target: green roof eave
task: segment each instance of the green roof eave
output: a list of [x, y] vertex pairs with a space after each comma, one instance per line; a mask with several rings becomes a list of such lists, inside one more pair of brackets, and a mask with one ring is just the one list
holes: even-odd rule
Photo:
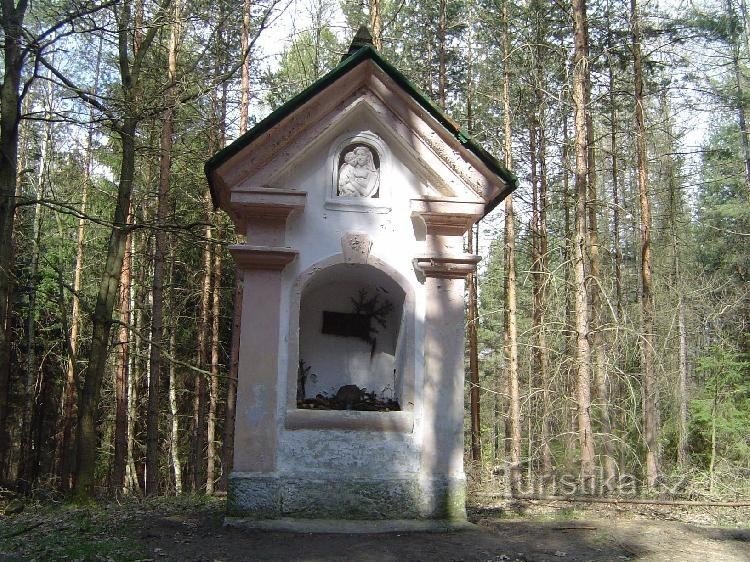
[[465, 147], [470, 151], [494, 173], [504, 180], [510, 189], [486, 205], [487, 213], [495, 208], [504, 197], [517, 187], [517, 178], [494, 157], [462, 130], [449, 118], [428, 98], [417, 89], [404, 75], [382, 57], [372, 45], [364, 45], [343, 60], [332, 70], [268, 115], [251, 129], [211, 157], [203, 167], [208, 180], [214, 206], [218, 208], [218, 201], [215, 195], [211, 175], [213, 171], [283, 119], [302, 106], [366, 59], [370, 59], [376, 64], [414, 99]]

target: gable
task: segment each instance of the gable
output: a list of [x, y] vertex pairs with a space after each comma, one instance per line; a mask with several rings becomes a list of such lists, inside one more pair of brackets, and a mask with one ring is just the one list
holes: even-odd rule
[[376, 97], [370, 91], [352, 96], [348, 102], [317, 127], [312, 127], [293, 141], [283, 150], [279, 152], [257, 172], [241, 179], [238, 188], [244, 188], [261, 186], [273, 188], [297, 188], [295, 174], [311, 168], [310, 159], [326, 173], [337, 166], [336, 157], [347, 145], [369, 137], [379, 146], [375, 149], [380, 159], [385, 157], [404, 172], [412, 174], [421, 185], [418, 196], [457, 198], [470, 201], [483, 201], [452, 168], [444, 163], [418, 135], [405, 133], [407, 126]]
[[214, 204], [220, 206], [227, 202], [230, 190], [240, 187], [267, 187], [288, 188], [292, 186], [280, 184], [286, 171], [321, 143], [330, 142], [358, 116], [364, 116], [384, 137], [424, 181], [442, 196], [483, 201], [488, 210], [515, 188], [515, 178], [490, 155], [465, 135], [369, 46], [365, 46], [312, 86], [270, 115], [250, 131], [208, 161], [206, 171]]

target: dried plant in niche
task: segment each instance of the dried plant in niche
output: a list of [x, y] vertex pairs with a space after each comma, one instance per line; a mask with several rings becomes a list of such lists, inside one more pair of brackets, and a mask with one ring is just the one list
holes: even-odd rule
[[314, 381], [317, 381], [317, 376], [313, 373], [311, 373], [311, 366], [306, 366], [304, 360], [299, 360], [297, 379], [297, 401], [305, 400], [306, 390], [306, 383], [309, 377]]
[[370, 298], [366, 289], [360, 289], [356, 298], [351, 298], [354, 308], [354, 314], [368, 320], [364, 323], [368, 326], [368, 333], [363, 339], [372, 345], [372, 349], [371, 353], [374, 353], [376, 342], [374, 335], [378, 333], [378, 329], [373, 327], [372, 323], [373, 319], [381, 328], [385, 329], [387, 325], [386, 322], [388, 316], [393, 309], [393, 304], [388, 300], [380, 301], [380, 296], [377, 292]]

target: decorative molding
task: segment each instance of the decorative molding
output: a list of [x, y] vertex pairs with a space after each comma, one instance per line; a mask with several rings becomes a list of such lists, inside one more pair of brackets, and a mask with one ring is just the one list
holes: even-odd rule
[[228, 209], [231, 213], [245, 222], [251, 219], [276, 219], [285, 221], [291, 213], [304, 209], [306, 202], [307, 193], [303, 191], [287, 189], [259, 188], [245, 188], [231, 191]]
[[[380, 136], [369, 130], [354, 133], [348, 132], [338, 137], [331, 145], [328, 155], [329, 164], [331, 169], [331, 182], [326, 196], [325, 208], [332, 210], [343, 211], [385, 213], [391, 211], [390, 168], [391, 153], [387, 145]], [[377, 181], [377, 188], [372, 192], [378, 196], [346, 194], [342, 194], [340, 185], [342, 165], [345, 151], [353, 147], [364, 147], [369, 150], [373, 158], [377, 158], [377, 169], [375, 173]]]
[[341, 239], [342, 253], [346, 263], [356, 263], [363, 264], [367, 263], [368, 259], [373, 243], [368, 234], [361, 232], [347, 232]]
[[412, 216], [418, 216], [424, 221], [427, 234], [436, 235], [461, 236], [484, 215], [484, 203], [440, 199], [411, 199]]
[[288, 248], [261, 246], [237, 245], [230, 245], [228, 249], [236, 263], [242, 270], [263, 270], [280, 271], [297, 257], [299, 251]]
[[454, 173], [470, 190], [483, 199], [491, 199], [491, 193], [503, 190], [494, 174], [475, 156], [468, 150], [448, 131], [437, 123], [414, 98], [397, 86], [391, 77], [376, 65], [372, 63], [372, 71], [367, 77], [367, 84], [371, 90], [376, 95], [409, 126], [412, 138], [416, 136], [425, 144], [429, 151]]
[[457, 279], [465, 278], [469, 274], [475, 272], [477, 263], [481, 260], [480, 256], [469, 254], [446, 256], [421, 256], [414, 259], [415, 268], [419, 271], [426, 277]]
[[362, 86], [369, 68], [364, 65], [359, 65], [347, 73], [346, 80], [338, 80], [335, 87], [328, 90], [325, 95], [318, 95], [290, 113], [280, 121], [245, 146], [214, 171], [214, 175], [219, 175], [230, 188], [237, 185], [269, 166], [270, 162], [280, 153], [284, 151], [314, 125], [328, 120], [328, 114]]
[[311, 429], [326, 430], [338, 430], [371, 431], [401, 433], [412, 433], [414, 425], [414, 417], [412, 413], [407, 411], [380, 412], [336, 410], [321, 410], [287, 409], [284, 427], [288, 430], [307, 430]]
[[[291, 214], [303, 210], [306, 204], [307, 193], [298, 190], [254, 187], [233, 190], [230, 194], [230, 199], [225, 209], [232, 218], [238, 232], [245, 233], [249, 225], [254, 224], [258, 225], [263, 224], [266, 229], [276, 230], [278, 239], [275, 243], [283, 243], [285, 223]], [[274, 243], [266, 240], [265, 243]]]

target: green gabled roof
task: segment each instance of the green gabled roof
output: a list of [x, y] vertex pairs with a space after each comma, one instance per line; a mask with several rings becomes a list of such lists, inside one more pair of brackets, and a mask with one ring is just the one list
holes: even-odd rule
[[[278, 108], [233, 142], [210, 158], [205, 164], [204, 169], [211, 188], [211, 194], [214, 205], [218, 207], [211, 179], [211, 172], [217, 168], [278, 123], [368, 58], [376, 64], [414, 99], [465, 147], [475, 155], [494, 173], [504, 180], [512, 192], [517, 186], [517, 177], [504, 167], [499, 160], [489, 153], [448, 117], [428, 98], [422, 93], [400, 72], [380, 55], [378, 51], [370, 44], [364, 44], [349, 54], [332, 70]], [[488, 213], [503, 199], [502, 195], [497, 200], [491, 201], [486, 206]]]

